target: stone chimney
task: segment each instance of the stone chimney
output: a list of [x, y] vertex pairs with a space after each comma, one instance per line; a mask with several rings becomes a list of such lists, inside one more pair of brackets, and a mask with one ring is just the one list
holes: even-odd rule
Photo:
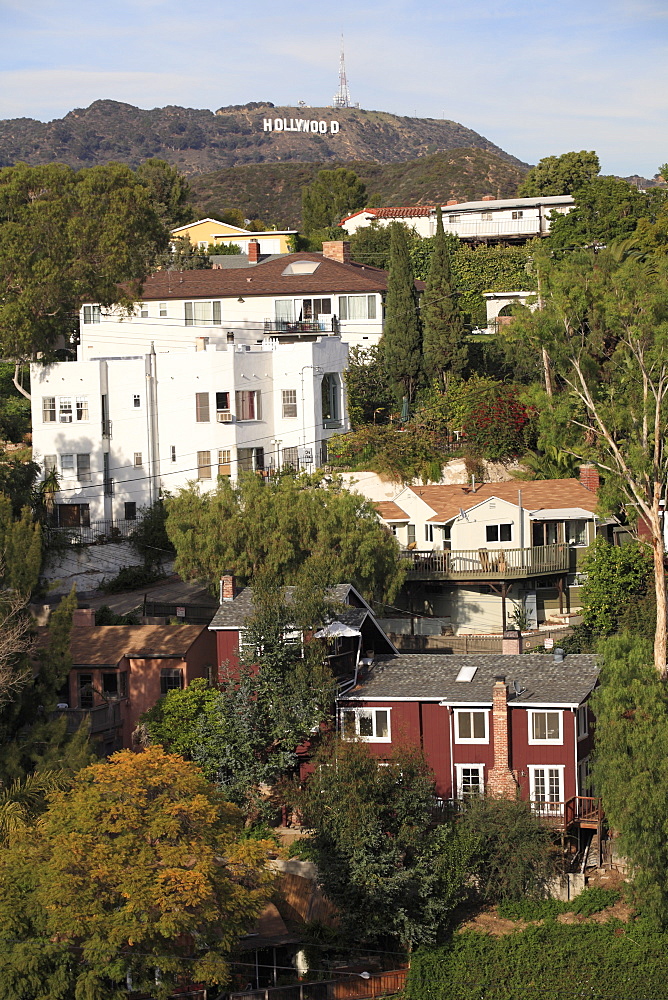
[[80, 608], [73, 611], [72, 624], [74, 628], [83, 627], [88, 627], [95, 626], [95, 610], [91, 608]]
[[510, 768], [510, 745], [508, 695], [505, 676], [496, 676], [493, 688], [492, 730], [494, 765], [488, 774], [487, 787], [488, 794], [497, 798], [515, 798], [519, 786], [517, 780]]
[[260, 258], [260, 244], [258, 240], [253, 239], [248, 241], [248, 259], [249, 263], [254, 264], [258, 263]]
[[507, 629], [503, 632], [502, 641], [502, 655], [518, 655], [522, 653], [522, 638], [521, 631], [516, 629]]
[[235, 600], [236, 592], [236, 583], [234, 575], [225, 575], [220, 577], [220, 603], [231, 601]]
[[492, 195], [486, 195], [481, 198], [482, 201], [493, 201], [498, 200]]
[[590, 491], [596, 493], [600, 485], [600, 476], [597, 468], [591, 464], [584, 464], [580, 466], [579, 475], [580, 481], [583, 486]]
[[350, 242], [346, 241], [324, 241], [322, 247], [324, 258], [347, 264], [350, 263]]

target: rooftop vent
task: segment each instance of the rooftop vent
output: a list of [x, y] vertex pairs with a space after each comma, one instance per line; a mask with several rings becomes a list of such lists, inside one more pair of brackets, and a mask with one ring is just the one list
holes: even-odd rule
[[553, 657], [555, 663], [560, 663], [564, 661], [565, 655], [564, 649], [560, 647], [556, 647], [554, 650]]

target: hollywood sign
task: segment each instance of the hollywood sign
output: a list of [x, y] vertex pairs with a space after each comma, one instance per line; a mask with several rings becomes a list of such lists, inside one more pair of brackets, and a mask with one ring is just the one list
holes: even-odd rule
[[266, 117], [263, 121], [264, 132], [300, 132], [302, 133], [337, 134], [340, 129], [339, 121], [312, 120], [307, 120], [279, 118], [271, 119]]

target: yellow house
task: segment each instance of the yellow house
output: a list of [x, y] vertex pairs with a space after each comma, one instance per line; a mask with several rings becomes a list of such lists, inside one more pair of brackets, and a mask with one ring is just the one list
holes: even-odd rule
[[241, 253], [248, 253], [248, 244], [250, 240], [256, 240], [260, 245], [260, 254], [286, 254], [292, 251], [288, 242], [295, 236], [297, 231], [283, 231], [271, 230], [264, 232], [252, 232], [211, 218], [207, 218], [175, 228], [170, 232], [173, 237], [188, 237], [193, 245], [207, 248], [209, 244], [234, 244], [240, 247]]

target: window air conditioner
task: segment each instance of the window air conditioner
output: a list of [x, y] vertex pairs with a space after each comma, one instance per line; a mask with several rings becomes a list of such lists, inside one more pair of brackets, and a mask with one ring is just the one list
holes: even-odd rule
[[217, 422], [225, 423], [229, 423], [233, 422], [233, 414], [227, 410], [222, 412], [217, 412]]

